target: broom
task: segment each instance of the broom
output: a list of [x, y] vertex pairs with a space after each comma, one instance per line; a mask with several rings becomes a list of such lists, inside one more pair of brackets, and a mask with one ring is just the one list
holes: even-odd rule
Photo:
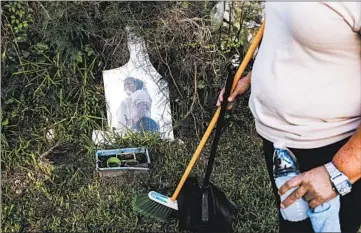
[[[210, 123], [188, 165], [176, 189], [171, 198], [154, 191], [150, 191], [148, 194], [135, 196], [135, 197], [132, 201], [132, 207], [134, 211], [148, 217], [154, 218], [163, 222], [167, 221], [169, 217], [174, 211], [178, 211], [178, 207], [177, 198], [184, 184], [196, 162], [204, 146], [216, 124], [220, 114], [221, 107], [218, 107]], [[264, 20], [254, 40], [250, 46], [235, 76], [232, 87], [231, 92], [235, 89], [236, 85], [248, 64], [262, 37], [264, 30], [265, 22]]]

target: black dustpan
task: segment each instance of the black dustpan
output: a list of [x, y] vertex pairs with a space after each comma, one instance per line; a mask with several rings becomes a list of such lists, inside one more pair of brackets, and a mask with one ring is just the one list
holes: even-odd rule
[[228, 103], [227, 99], [232, 88], [234, 73], [234, 68], [231, 64], [228, 69], [228, 77], [226, 83], [225, 91], [218, 121], [216, 127], [214, 138], [212, 144], [207, 167], [204, 178], [194, 177], [188, 177], [177, 199], [178, 205], [178, 209], [179, 229], [197, 232], [228, 232], [232, 231], [232, 224], [236, 211], [236, 207], [217, 186], [213, 184], [209, 181], [213, 168], [218, 142], [220, 137], [222, 128], [224, 124], [224, 118]]
[[178, 210], [179, 228], [181, 231], [186, 230], [197, 232], [232, 232], [232, 224], [236, 211], [235, 205], [227, 199], [226, 195], [218, 187], [211, 183], [208, 186], [204, 186], [204, 179], [200, 179], [196, 177], [189, 177], [186, 181], [177, 201], [178, 201]]

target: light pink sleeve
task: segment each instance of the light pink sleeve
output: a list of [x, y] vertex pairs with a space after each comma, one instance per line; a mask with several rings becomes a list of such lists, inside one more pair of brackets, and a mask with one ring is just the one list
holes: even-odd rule
[[325, 2], [324, 4], [331, 8], [333, 10], [338, 14], [349, 24], [353, 31], [361, 33], [361, 3], [360, 1], [356, 1], [354, 2]]

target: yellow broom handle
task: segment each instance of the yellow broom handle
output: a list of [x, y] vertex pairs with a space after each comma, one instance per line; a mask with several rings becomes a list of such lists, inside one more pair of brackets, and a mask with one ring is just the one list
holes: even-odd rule
[[[176, 200], [184, 184], [195, 164], [195, 163], [199, 157], [202, 150], [211, 133], [214, 128], [219, 117], [221, 107], [218, 107], [210, 123], [199, 144], [195, 152], [192, 157], [192, 158], [181, 179], [174, 193], [171, 198], [172, 202]], [[242, 75], [259, 43], [263, 35], [264, 28], [265, 24], [264, 20], [254, 40], [250, 46], [236, 74], [235, 75], [232, 87], [232, 91], [233, 91]]]

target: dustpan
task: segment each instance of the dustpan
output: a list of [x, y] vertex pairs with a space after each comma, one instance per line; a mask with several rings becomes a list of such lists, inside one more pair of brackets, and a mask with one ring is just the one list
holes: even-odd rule
[[224, 97], [222, 103], [220, 112], [213, 140], [206, 170], [203, 178], [192, 176], [188, 177], [178, 197], [178, 209], [179, 229], [197, 232], [228, 232], [232, 230], [232, 225], [236, 212], [236, 207], [216, 185], [210, 182], [210, 177], [213, 169], [218, 143], [224, 123], [224, 118], [228, 104], [227, 99], [231, 91], [235, 70], [233, 66], [229, 64], [228, 69], [228, 75], [226, 83]]

